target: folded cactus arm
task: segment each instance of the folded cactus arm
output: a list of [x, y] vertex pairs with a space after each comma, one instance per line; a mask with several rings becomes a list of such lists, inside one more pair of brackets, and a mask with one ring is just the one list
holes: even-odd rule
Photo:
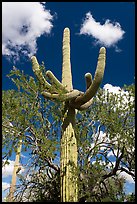
[[[93, 102], [93, 98], [88, 101], [88, 102], [80, 104], [82, 103], [78, 102], [75, 102], [76, 98], [74, 99], [73, 99], [69, 102], [69, 106], [76, 109], [81, 111], [84, 110], [88, 109], [91, 105]], [[81, 95], [83, 95], [83, 92], [80, 92]]]
[[61, 90], [63, 90], [65, 94], [66, 93], [68, 92], [62, 84], [55, 76], [49, 69], [46, 73], [46, 75], [49, 79], [51, 84], [53, 84], [54, 85], [56, 89]]
[[72, 90], [74, 91], [70, 91], [69, 93], [63, 94], [65, 93], [61, 94], [62, 93], [56, 94], [52, 94], [48, 92], [44, 91], [41, 93], [45, 98], [48, 98], [52, 100], [53, 99], [57, 99], [61, 101], [66, 101], [71, 100], [75, 98], [79, 95], [80, 95], [81, 92], [77, 90]]
[[77, 109], [81, 111], [84, 110], [88, 109], [92, 104], [93, 102], [93, 98], [91, 99], [87, 102], [79, 107]]

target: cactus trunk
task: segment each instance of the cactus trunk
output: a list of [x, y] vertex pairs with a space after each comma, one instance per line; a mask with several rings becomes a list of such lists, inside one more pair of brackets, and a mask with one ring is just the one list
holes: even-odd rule
[[78, 200], [78, 195], [77, 176], [77, 142], [74, 131], [75, 123], [75, 109], [71, 108], [69, 108], [66, 116], [64, 119], [64, 121], [62, 127], [62, 132], [63, 130], [61, 141], [61, 159], [60, 166], [61, 184], [61, 202], [77, 202]]
[[19, 162], [21, 150], [22, 144], [22, 140], [20, 140], [18, 149], [17, 150], [15, 161], [14, 166], [12, 177], [11, 186], [10, 187], [10, 191], [8, 197], [8, 202], [13, 202], [14, 200], [14, 193], [16, 189], [16, 179], [17, 173], [19, 166]]
[[[74, 130], [75, 126], [75, 109], [66, 105], [67, 109], [64, 115], [63, 123], [62, 128], [61, 149], [60, 173], [61, 177], [61, 202], [77, 202], [78, 200], [78, 196], [77, 175], [77, 141], [76, 139]], [[63, 53], [62, 74], [62, 83], [67, 90], [69, 91], [73, 90], [72, 81], [71, 67], [70, 58], [70, 32], [68, 28], [64, 28], [63, 43]]]

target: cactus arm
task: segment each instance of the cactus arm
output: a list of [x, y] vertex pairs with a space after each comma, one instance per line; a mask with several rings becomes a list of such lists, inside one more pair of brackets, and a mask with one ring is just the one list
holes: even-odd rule
[[76, 109], [83, 111], [81, 110], [85, 110], [89, 108], [93, 102], [93, 98], [91, 99], [87, 102]]
[[74, 90], [70, 92], [65, 94], [52, 94], [48, 92], [44, 91], [40, 93], [46, 98], [55, 99], [57, 99], [61, 101], [66, 101], [71, 100], [75, 98], [79, 95], [80, 95], [80, 91], [76, 90]]
[[49, 79], [52, 85], [52, 82], [58, 90], [63, 90], [66, 94], [68, 92], [62, 84], [55, 76], [49, 69], [46, 73], [46, 74]]
[[71, 102], [70, 100], [69, 106], [70, 104], [70, 107], [72, 107], [76, 109], [81, 111], [84, 110], [88, 109], [91, 105], [93, 102], [93, 98], [88, 101], [88, 102], [81, 104], [77, 102], [78, 103], [75, 103], [75, 99], [74, 98]]
[[69, 28], [65, 28], [64, 30], [63, 37], [63, 46], [62, 50], [63, 54], [62, 71], [62, 82], [63, 86], [65, 86], [68, 91], [71, 91], [73, 89], [72, 82], [71, 66], [70, 59], [70, 32]]
[[51, 85], [47, 82], [42, 73], [39, 67], [39, 64], [36, 57], [34, 56], [31, 57], [32, 67], [33, 71], [41, 84], [46, 88], [51, 89]]
[[86, 73], [85, 75], [86, 85], [86, 90], [89, 88], [92, 83], [92, 75], [90, 73]]
[[97, 68], [96, 70], [94, 79], [92, 83], [88, 89], [86, 90], [85, 94], [76, 98], [75, 102], [85, 103], [91, 99], [96, 93], [102, 80], [104, 74], [105, 64], [106, 54], [106, 50], [103, 46], [101, 49], [100, 47], [100, 50], [98, 59]]

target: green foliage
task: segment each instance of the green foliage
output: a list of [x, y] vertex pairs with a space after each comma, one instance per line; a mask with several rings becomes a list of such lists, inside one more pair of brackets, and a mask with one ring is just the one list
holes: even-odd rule
[[[109, 194], [107, 194], [103, 191], [101, 197], [93, 192], [91, 187], [92, 185], [95, 187], [97, 183], [98, 189], [102, 180], [105, 184], [111, 178], [116, 176], [120, 170], [130, 174], [134, 179], [136, 175], [131, 173], [135, 171], [135, 123], [134, 106], [135, 108], [134, 100], [135, 96], [134, 89], [134, 83], [130, 86], [124, 87], [119, 95], [110, 93], [100, 89], [98, 93], [94, 99], [94, 102], [90, 109], [82, 113], [77, 115], [77, 126], [76, 130], [79, 143], [79, 166], [80, 164], [79, 172], [86, 172], [83, 174], [89, 175], [88, 171], [91, 170], [91, 176], [89, 176], [87, 180], [88, 182], [92, 179], [90, 186], [90, 190], [88, 190], [88, 187], [84, 189], [84, 192], [80, 190], [81, 197], [85, 193], [85, 200], [95, 202], [99, 201], [99, 202], [124, 200], [124, 193], [120, 194], [120, 191], [114, 187], [116, 184], [116, 179], [113, 186], [108, 185]], [[115, 162], [112, 162], [108, 155], [110, 152], [115, 159]], [[80, 180], [81, 185], [88, 186], [84, 179], [83, 180], [84, 185]], [[124, 181], [122, 181], [121, 184], [123, 186]], [[126, 91], [128, 90], [128, 92], [123, 92], [123, 90]], [[102, 198], [104, 194], [106, 197]]]
[[127, 195], [125, 199], [125, 202], [135, 202], [135, 194], [133, 193], [128, 195]]
[[[108, 202], [117, 201], [123, 202], [126, 197], [124, 193], [124, 180], [118, 176], [119, 171], [124, 171], [131, 175], [134, 179], [135, 159], [135, 112], [134, 114], [135, 106], [134, 102], [135, 94], [134, 84], [122, 87], [125, 92], [121, 92], [119, 95], [107, 93], [104, 90], [100, 89], [94, 100], [93, 105], [86, 111], [80, 112], [78, 111], [76, 118], [76, 125], [75, 129], [78, 145], [78, 153], [79, 197], [79, 201], [100, 202]], [[34, 78], [27, 76], [15, 67], [10, 73], [9, 76], [16, 85], [19, 91], [12, 90], [4, 91], [2, 93], [2, 132], [3, 138], [2, 142], [3, 146], [3, 158], [6, 163], [12, 154], [17, 149], [19, 140], [19, 139], [23, 139], [23, 146], [22, 151], [30, 151], [30, 156], [32, 160], [25, 168], [27, 169], [20, 179], [20, 184], [17, 190], [17, 199], [21, 200], [27, 186], [30, 186], [30, 190], [35, 194], [27, 197], [33, 202], [48, 201], [60, 202], [60, 188], [58, 152], [60, 152], [60, 138], [64, 104], [51, 102], [45, 99], [41, 95], [41, 88]], [[38, 173], [40, 169], [44, 169], [41, 174], [42, 180], [38, 179]], [[31, 174], [31, 180], [24, 180], [27, 174]], [[111, 152], [114, 158], [114, 162], [113, 163], [108, 155]], [[48, 175], [47, 168], [50, 169], [52, 176]]]
[[[24, 177], [20, 177], [20, 185], [17, 186], [17, 192], [15, 197], [18, 202], [59, 202], [60, 200], [60, 181], [59, 174], [57, 174], [49, 168], [45, 169], [47, 170], [40, 170], [32, 174], [29, 174], [30, 179], [29, 180]], [[49, 172], [51, 177], [48, 177]], [[26, 186], [29, 186], [29, 188], [26, 188]], [[23, 195], [22, 197], [22, 193], [23, 191]]]
[[57, 117], [55, 123], [53, 118], [57, 116], [59, 112], [59, 108], [55, 111], [54, 103], [47, 100], [44, 100], [40, 93], [39, 85], [35, 83], [34, 78], [26, 76], [24, 73], [14, 68], [8, 76], [11, 77], [12, 81], [17, 85], [18, 91], [13, 90], [3, 91], [2, 94], [2, 124], [3, 144], [3, 148], [6, 148], [5, 154], [3, 151], [3, 159], [7, 159], [11, 156], [13, 151], [16, 151], [18, 144], [19, 139], [23, 139], [23, 146], [22, 151], [28, 151], [31, 147], [32, 153], [36, 149], [40, 149], [39, 153], [43, 160], [44, 155], [43, 152], [47, 152], [47, 156], [52, 156], [53, 159], [55, 155], [56, 147], [59, 142], [59, 138], [57, 123]]

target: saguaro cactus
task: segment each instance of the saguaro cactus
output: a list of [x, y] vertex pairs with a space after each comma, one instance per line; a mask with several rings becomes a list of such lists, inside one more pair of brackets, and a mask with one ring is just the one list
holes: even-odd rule
[[22, 138], [19, 142], [19, 145], [17, 149], [15, 161], [14, 166], [12, 177], [11, 185], [10, 186], [10, 190], [9, 194], [7, 198], [8, 202], [13, 202], [14, 200], [14, 194], [16, 187], [16, 178], [17, 174], [21, 169], [19, 165], [20, 156], [21, 152], [22, 142]]
[[71, 68], [70, 57], [70, 32], [69, 28], [65, 28], [63, 36], [63, 52], [62, 75], [62, 83], [58, 81], [58, 80], [51, 71], [46, 71], [46, 75], [52, 84], [48, 83], [42, 74], [39, 65], [35, 56], [31, 58], [32, 62], [32, 66], [33, 70], [39, 81], [45, 89], [45, 91], [42, 91], [42, 95], [46, 98], [53, 99], [57, 99], [64, 103], [64, 114], [62, 127], [61, 146], [60, 170], [61, 186], [61, 202], [78, 202], [78, 195], [77, 172], [77, 140], [75, 134], [75, 120], [76, 110], [84, 110], [88, 108], [92, 103], [92, 98], [96, 93], [99, 87], [103, 77], [104, 73], [105, 65], [106, 51], [104, 47], [100, 48], [97, 66], [94, 78], [92, 81], [92, 76], [89, 72], [85, 74], [86, 86], [86, 92], [84, 93], [78, 90], [73, 89], [72, 80]]

